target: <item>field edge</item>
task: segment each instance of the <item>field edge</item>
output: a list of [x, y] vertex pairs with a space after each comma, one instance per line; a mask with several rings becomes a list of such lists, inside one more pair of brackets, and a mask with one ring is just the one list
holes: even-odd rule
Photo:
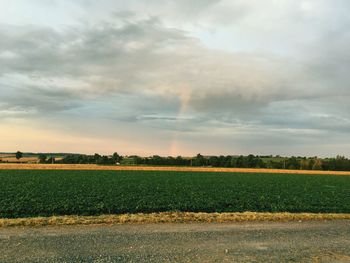
[[80, 170], [84, 171], [89, 170], [102, 171], [106, 170], [115, 171], [166, 171], [189, 172], [214, 172], [237, 173], [256, 173], [299, 174], [327, 175], [350, 175], [350, 171], [335, 171], [313, 170], [298, 170], [280, 169], [258, 168], [235, 168], [213, 167], [198, 167], [176, 166], [125, 166], [107, 165], [85, 164], [36, 164], [0, 163], [0, 170]]
[[91, 170], [96, 171], [164, 171], [187, 172], [213, 172], [236, 173], [255, 173], [288, 174], [303, 174], [326, 175], [350, 175], [350, 171], [338, 171], [304, 170], [275, 169], [263, 168], [236, 168], [214, 167], [204, 167], [182, 166], [125, 166], [107, 165], [85, 164], [26, 164], [4, 163], [0, 163], [0, 170], [69, 170], [74, 171], [76, 170], [87, 171]]
[[288, 212], [278, 213], [252, 212], [232, 213], [212, 213], [190, 212], [163, 212], [159, 213], [142, 214], [144, 213], [134, 214], [108, 215], [92, 216], [60, 216], [42, 217], [20, 218], [12, 219], [4, 218], [0, 219], [0, 227], [14, 227], [27, 226], [31, 227], [40, 226], [77, 225], [96, 225], [133, 224], [166, 223], [218, 223], [241, 222], [266, 221], [276, 222], [297, 221], [340, 220], [350, 220], [350, 214], [324, 213], [286, 213]]

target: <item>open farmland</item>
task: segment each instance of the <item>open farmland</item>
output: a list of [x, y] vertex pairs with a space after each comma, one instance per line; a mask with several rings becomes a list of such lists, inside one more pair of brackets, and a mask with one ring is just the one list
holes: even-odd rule
[[[38, 154], [24, 153], [22, 157], [19, 159], [17, 159], [15, 154], [9, 153], [0, 153], [0, 166], [3, 165], [20, 165], [18, 164], [25, 165], [29, 165], [38, 163], [40, 154]], [[48, 158], [52, 156], [56, 158], [54, 159], [57, 161], [62, 160], [63, 157], [60, 155], [52, 154], [48, 154], [47, 156]]]
[[20, 159], [19, 160], [12, 156], [7, 156], [9, 157], [5, 157], [1, 158], [2, 162], [9, 163], [35, 163], [39, 160], [38, 159], [37, 157], [24, 157]]
[[284, 174], [234, 173], [202, 172], [148, 171], [127, 171], [31, 170], [0, 170], [0, 217], [7, 218], [60, 215], [88, 215], [162, 212], [171, 211], [206, 212], [240, 212], [244, 211], [267, 212], [299, 212], [350, 213], [350, 176]]

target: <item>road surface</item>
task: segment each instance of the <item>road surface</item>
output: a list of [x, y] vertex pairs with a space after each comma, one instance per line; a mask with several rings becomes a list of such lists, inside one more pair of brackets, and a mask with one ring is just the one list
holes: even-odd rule
[[16, 227], [0, 228], [0, 262], [122, 262], [328, 262], [350, 262], [350, 220], [324, 221], [278, 223], [268, 222], [242, 223], [161, 224], [97, 226], [52, 226], [32, 228], [26, 227]]

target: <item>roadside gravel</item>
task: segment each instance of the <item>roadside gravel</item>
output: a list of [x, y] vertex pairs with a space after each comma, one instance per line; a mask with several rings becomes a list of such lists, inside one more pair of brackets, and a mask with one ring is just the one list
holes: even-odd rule
[[350, 221], [346, 220], [337, 221], [277, 222], [222, 223], [164, 224], [158, 224], [98, 226], [61, 226], [0, 228], [0, 262], [6, 263], [19, 262], [350, 262]]

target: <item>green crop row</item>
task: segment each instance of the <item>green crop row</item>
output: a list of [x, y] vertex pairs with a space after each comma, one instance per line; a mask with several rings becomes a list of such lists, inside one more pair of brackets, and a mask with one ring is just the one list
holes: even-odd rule
[[240, 212], [244, 211], [275, 212], [315, 212], [350, 213], [350, 176], [281, 174], [257, 174], [198, 172], [135, 171], [76, 171], [0, 170], [0, 217], [7, 218], [60, 215], [89, 215], [173, 211], [214, 212]]

